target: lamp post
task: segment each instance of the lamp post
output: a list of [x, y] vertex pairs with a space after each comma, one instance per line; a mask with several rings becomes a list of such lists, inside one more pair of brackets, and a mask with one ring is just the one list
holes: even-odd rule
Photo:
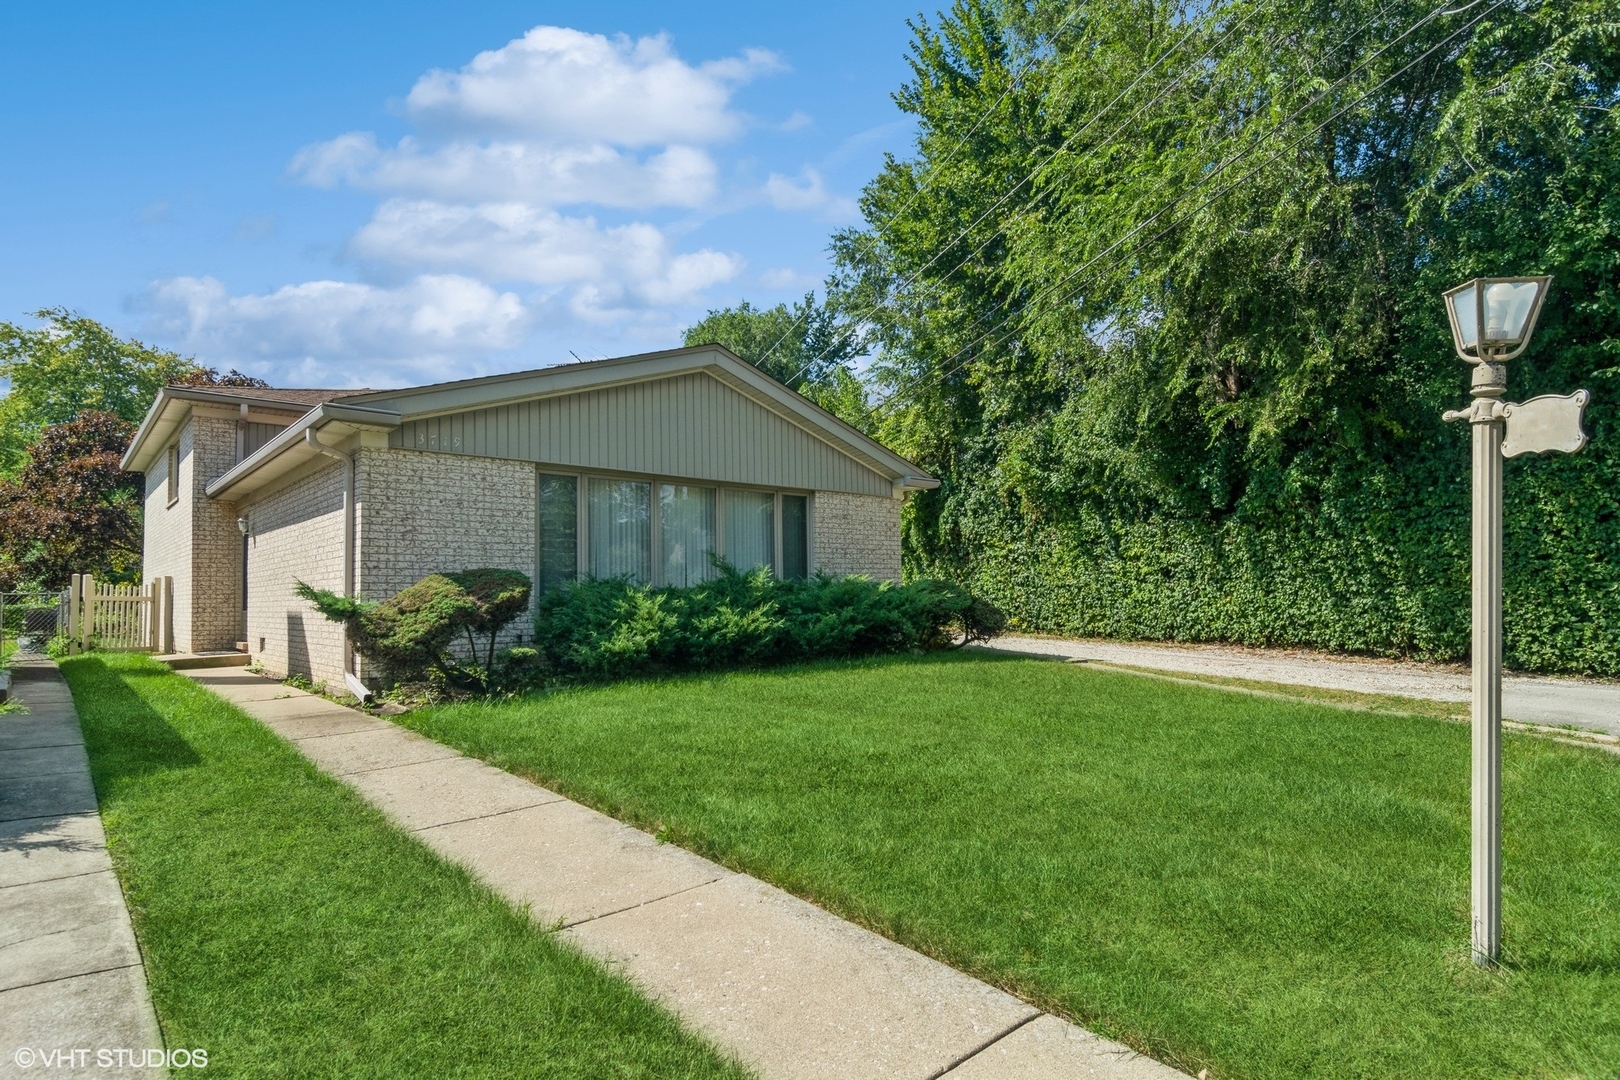
[[1551, 277], [1475, 279], [1444, 294], [1458, 357], [1473, 365], [1470, 408], [1444, 413], [1444, 420], [1469, 420], [1472, 434], [1472, 721], [1471, 872], [1472, 956], [1477, 965], [1494, 966], [1500, 957], [1501, 909], [1501, 741], [1503, 457], [1551, 450], [1574, 452], [1586, 443], [1579, 421], [1588, 396], [1584, 390], [1568, 396], [1542, 396], [1520, 405], [1502, 401], [1507, 389], [1507, 364], [1528, 347]]

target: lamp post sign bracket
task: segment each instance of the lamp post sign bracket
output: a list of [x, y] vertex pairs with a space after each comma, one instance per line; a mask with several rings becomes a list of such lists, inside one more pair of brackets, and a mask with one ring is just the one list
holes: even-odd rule
[[1569, 395], [1542, 395], [1521, 403], [1504, 403], [1500, 412], [1507, 425], [1502, 444], [1502, 456], [1509, 458], [1522, 454], [1555, 451], [1567, 453], [1577, 452], [1586, 445], [1588, 438], [1582, 427], [1582, 414], [1590, 396], [1587, 390], [1579, 390]]

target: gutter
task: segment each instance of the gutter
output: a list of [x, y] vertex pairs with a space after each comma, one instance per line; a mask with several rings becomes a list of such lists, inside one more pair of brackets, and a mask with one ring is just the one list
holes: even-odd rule
[[[355, 512], [356, 472], [353, 454], [340, 451], [321, 441], [313, 427], [305, 427], [303, 440], [318, 453], [339, 461], [343, 466], [343, 591], [346, 598], [353, 598], [355, 593]], [[354, 652], [346, 624], [343, 628], [343, 662], [345, 685], [361, 701], [369, 700], [371, 693], [355, 674]]]
[[287, 449], [305, 441], [305, 432], [335, 422], [364, 427], [391, 429], [399, 426], [402, 417], [397, 412], [327, 403], [314, 408], [284, 430], [253, 454], [205, 486], [204, 494], [215, 499], [232, 486]]
[[161, 388], [120, 461], [120, 468], [131, 472], [130, 466], [143, 450], [165, 411], [164, 406], [171, 401], [182, 401], [204, 404], [244, 407], [260, 406], [265, 411], [309, 412], [311, 408], [309, 404], [270, 398], [244, 399], [225, 388], [213, 391], [202, 388], [167, 386]]
[[904, 475], [893, 481], [893, 494], [896, 499], [903, 499], [911, 492], [938, 489], [941, 485], [941, 481], [933, 477], [910, 475]]

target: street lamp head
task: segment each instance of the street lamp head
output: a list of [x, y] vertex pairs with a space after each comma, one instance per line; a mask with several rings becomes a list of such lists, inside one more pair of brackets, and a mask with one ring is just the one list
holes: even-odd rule
[[1457, 355], [1469, 363], [1507, 361], [1520, 355], [1528, 345], [1551, 279], [1550, 275], [1524, 278], [1477, 278], [1444, 293]]

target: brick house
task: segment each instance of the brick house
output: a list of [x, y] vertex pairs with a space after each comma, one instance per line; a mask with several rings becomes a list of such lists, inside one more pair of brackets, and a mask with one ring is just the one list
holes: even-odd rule
[[900, 507], [908, 492], [937, 486], [937, 480], [718, 346], [703, 346], [397, 390], [348, 391], [173, 387], [161, 391], [123, 458], [124, 469], [145, 473], [145, 580], [169, 579], [173, 651], [188, 653], [245, 648], [273, 674], [299, 673], [336, 685], [368, 673], [347, 651], [341, 631], [293, 594], [295, 580], [369, 599], [385, 598], [428, 574], [488, 566], [523, 570], [541, 591], [580, 576], [625, 576], [657, 585], [696, 583], [711, 574], [710, 552], [744, 569], [764, 564], [781, 576], [852, 573], [897, 580], [900, 575]]

